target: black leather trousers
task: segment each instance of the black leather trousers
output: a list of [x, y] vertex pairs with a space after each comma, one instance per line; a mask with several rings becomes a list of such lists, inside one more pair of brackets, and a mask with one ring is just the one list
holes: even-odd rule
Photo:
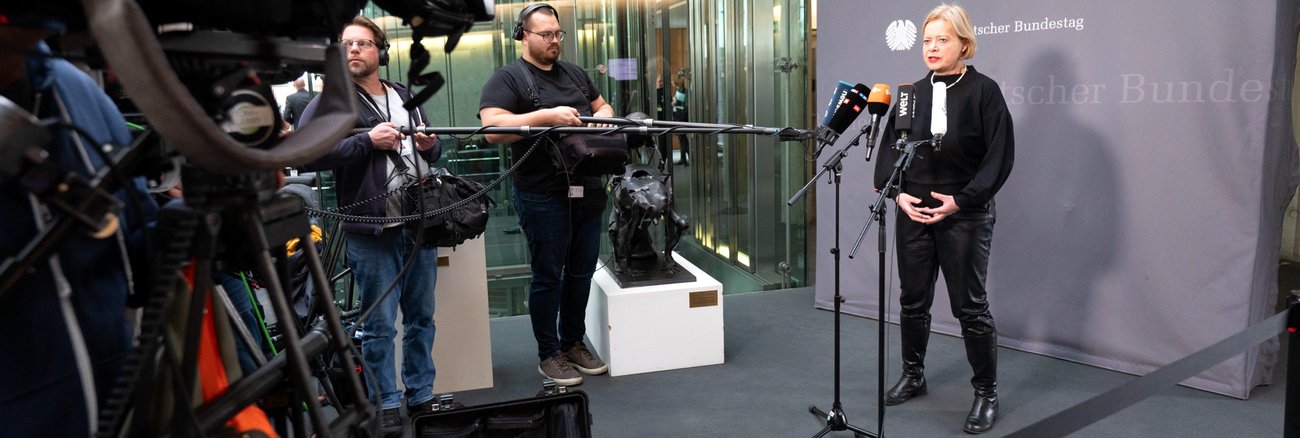
[[964, 209], [935, 224], [925, 225], [913, 221], [900, 211], [897, 215], [896, 234], [901, 293], [901, 318], [929, 321], [938, 273], [942, 271], [947, 287], [952, 314], [960, 322], [963, 336], [996, 334], [994, 320], [989, 310], [985, 285], [995, 216], [991, 202], [988, 209]]
[[[912, 221], [900, 211], [896, 228], [901, 294], [902, 342], [925, 342], [926, 337], [906, 332], [922, 325], [905, 323], [910, 321], [929, 322], [938, 273], [942, 271], [947, 287], [952, 313], [960, 322], [970, 364], [974, 373], [972, 384], [980, 397], [996, 397], [996, 329], [988, 305], [985, 284], [995, 214], [991, 203], [988, 209], [964, 209], [936, 224], [926, 225]], [[925, 352], [925, 345], [904, 345], [904, 352]], [[922, 353], [913, 360], [924, 360]], [[914, 366], [919, 369], [924, 365], [919, 363]], [[909, 358], [904, 355], [905, 367]]]

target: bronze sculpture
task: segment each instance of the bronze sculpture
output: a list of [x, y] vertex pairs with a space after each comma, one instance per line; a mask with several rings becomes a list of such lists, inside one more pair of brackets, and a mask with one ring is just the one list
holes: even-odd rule
[[[667, 161], [651, 154], [657, 164], [633, 163], [628, 164], [624, 173], [611, 179], [610, 185], [614, 208], [608, 230], [614, 252], [614, 264], [612, 272], [621, 286], [628, 287], [694, 281], [694, 276], [679, 267], [672, 254], [682, 235], [690, 226], [688, 219], [674, 210], [671, 173], [664, 170]], [[661, 256], [654, 248], [649, 226], [665, 221], [665, 241]], [[653, 139], [649, 139], [642, 145], [657, 152]], [[629, 147], [638, 148], [637, 142], [629, 135]]]

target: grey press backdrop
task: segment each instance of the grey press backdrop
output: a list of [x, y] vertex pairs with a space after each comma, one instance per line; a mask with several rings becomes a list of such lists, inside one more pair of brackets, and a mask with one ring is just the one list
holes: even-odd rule
[[[1002, 345], [1142, 375], [1220, 340], [1274, 313], [1281, 217], [1299, 179], [1290, 110], [1298, 20], [1296, 1], [1117, 1], [1010, 0], [964, 2], [979, 33], [976, 57], [966, 62], [999, 82], [1015, 121], [1016, 163], [1008, 182], [996, 197], [997, 214], [988, 279], [990, 300]], [[938, 3], [828, 0], [819, 4], [817, 91], [819, 107], [828, 99], [836, 81], [899, 85], [924, 78], [919, 34], [924, 15]], [[1271, 382], [1278, 346], [1271, 341], [1206, 371], [1183, 384], [1243, 399], [1254, 386]], [[875, 317], [877, 310], [877, 247], [874, 229], [855, 259], [842, 258], [842, 290], [846, 312]], [[859, 147], [845, 159], [841, 242], [846, 254], [876, 196], [870, 189], [872, 172]], [[830, 309], [833, 294], [834, 192], [823, 183], [817, 194], [817, 306]], [[889, 320], [896, 321], [898, 288], [892, 226], [896, 209], [890, 202], [886, 269]], [[935, 331], [958, 334], [941, 278], [934, 303]], [[885, 35], [892, 24], [904, 30], [910, 21], [918, 36], [899, 33], [892, 51]], [[875, 352], [874, 339], [847, 343]], [[897, 351], [887, 358], [892, 375], [898, 375]], [[845, 134], [858, 132], [866, 117], [861, 117]]]

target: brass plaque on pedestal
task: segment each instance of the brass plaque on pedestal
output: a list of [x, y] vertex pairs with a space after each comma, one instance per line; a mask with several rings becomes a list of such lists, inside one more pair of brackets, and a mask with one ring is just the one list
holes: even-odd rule
[[716, 306], [718, 305], [718, 290], [710, 290], [708, 291], [691, 292], [689, 295], [689, 308]]

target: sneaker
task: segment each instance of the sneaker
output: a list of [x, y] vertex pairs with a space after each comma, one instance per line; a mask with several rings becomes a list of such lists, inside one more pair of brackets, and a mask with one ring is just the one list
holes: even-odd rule
[[399, 408], [383, 409], [382, 416], [382, 436], [386, 438], [397, 437], [401, 437], [403, 433], [403, 423]]
[[569, 386], [573, 386], [581, 384], [583, 379], [580, 373], [575, 370], [564, 355], [558, 353], [542, 360], [538, 367], [539, 373], [546, 377], [555, 381], [557, 385]]
[[590, 375], [597, 375], [605, 373], [609, 366], [588, 350], [583, 342], [579, 341], [572, 346], [564, 355], [572, 365], [572, 367], [585, 374]]
[[409, 404], [407, 406], [407, 412], [408, 416], [413, 418], [418, 415], [421, 414], [433, 412], [433, 408], [436, 397], [425, 402], [419, 403], [413, 405]]

